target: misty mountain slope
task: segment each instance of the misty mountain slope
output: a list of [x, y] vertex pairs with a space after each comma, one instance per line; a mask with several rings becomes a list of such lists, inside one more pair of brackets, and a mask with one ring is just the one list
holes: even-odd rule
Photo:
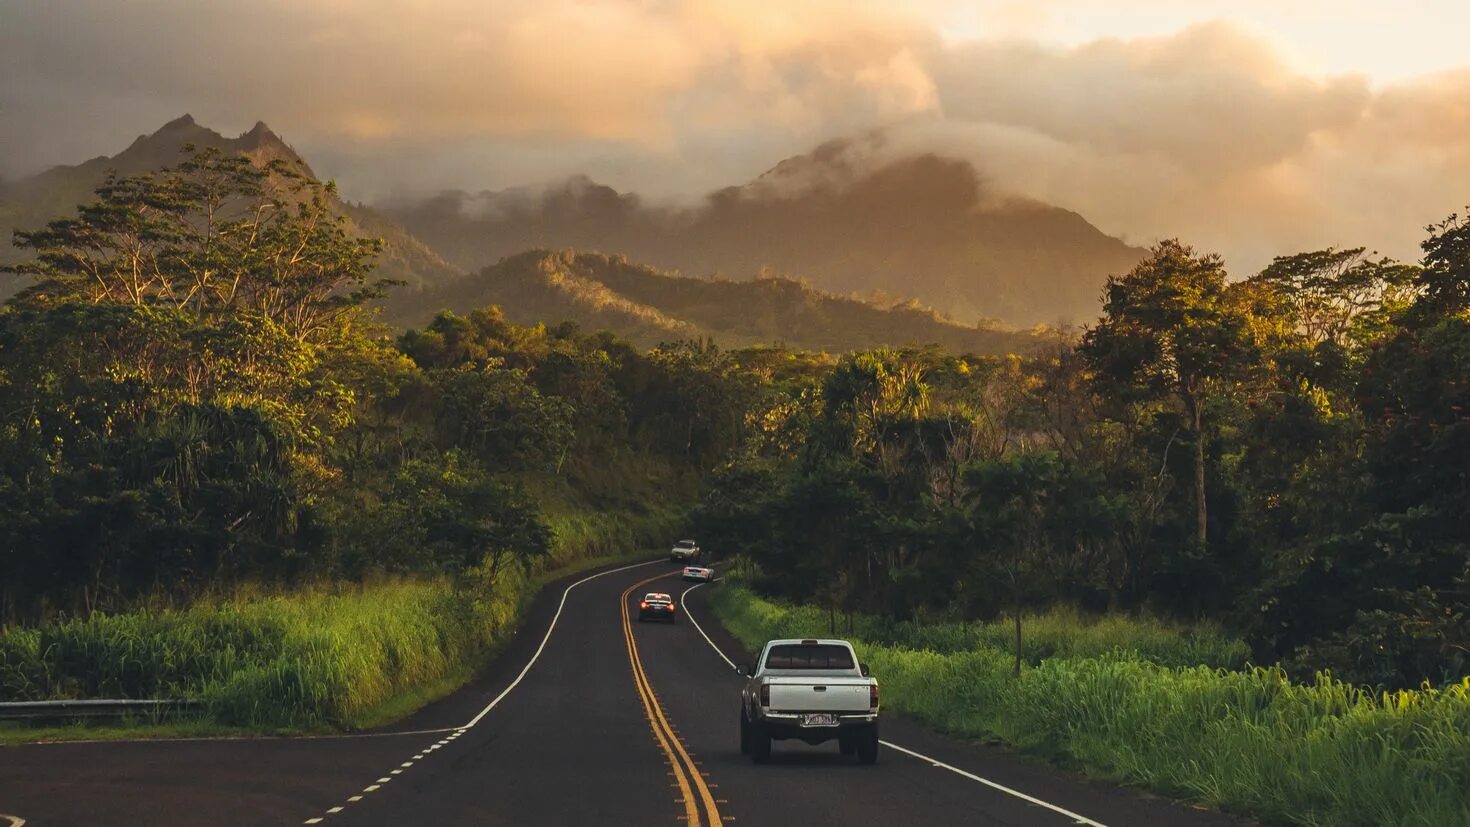
[[1036, 341], [1029, 334], [977, 329], [945, 320], [931, 311], [909, 306], [882, 308], [852, 299], [830, 296], [788, 279], [766, 278], [747, 281], [691, 278], [662, 273], [615, 255], [536, 250], [507, 258], [475, 274], [424, 294], [415, 307], [407, 303], [390, 305], [389, 320], [410, 326], [424, 323], [440, 308], [462, 313], [491, 304], [500, 306], [509, 320], [519, 323], [574, 321], [586, 328], [606, 328], [646, 345], [678, 338], [708, 336], [725, 347], [778, 343], [798, 348], [838, 352], [881, 345], [938, 344], [956, 352], [1001, 353], [1029, 349]]
[[[0, 246], [0, 263], [17, 262], [24, 253], [8, 244], [14, 230], [38, 228], [53, 219], [71, 214], [78, 205], [90, 201], [95, 188], [111, 170], [121, 175], [137, 175], [176, 165], [184, 159], [184, 147], [189, 144], [243, 155], [260, 165], [279, 160], [307, 175], [316, 177], [307, 163], [263, 122], [236, 138], [229, 138], [197, 123], [186, 114], [149, 135], [141, 136], [116, 156], [102, 156], [74, 166], [61, 166], [0, 186], [0, 234], [8, 242]], [[412, 290], [462, 275], [461, 271], [389, 218], [368, 207], [336, 201], [336, 210], [348, 219], [349, 230], [359, 236], [383, 238], [384, 246], [379, 258], [378, 276], [405, 281]], [[0, 276], [0, 299], [21, 286], [14, 277]]]
[[1105, 276], [1131, 268], [1143, 252], [1099, 231], [1077, 213], [1034, 202], [992, 198], [969, 163], [934, 155], [892, 156], [874, 152], [873, 138], [831, 142], [806, 155], [788, 159], [750, 183], [714, 192], [696, 209], [650, 207], [639, 198], [578, 177], [545, 192], [514, 190], [473, 194], [450, 192], [426, 200], [385, 205], [383, 210], [462, 267], [472, 267], [530, 247], [567, 247], [621, 254], [662, 269], [696, 275], [717, 274], [739, 277], [766, 271], [800, 278], [825, 291], [839, 294], [881, 292], [911, 297], [961, 320], [996, 317], [1014, 324], [1089, 322], [1096, 316]]

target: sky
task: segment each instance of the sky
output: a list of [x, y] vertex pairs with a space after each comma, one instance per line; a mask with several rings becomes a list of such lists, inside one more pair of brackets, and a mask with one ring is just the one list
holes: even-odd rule
[[1425, 226], [1470, 202], [1470, 54], [1463, 46], [1470, 8], [1463, 0], [655, 0], [263, 0], [246, 5], [200, 0], [0, 0], [0, 178], [119, 151], [134, 138], [185, 112], [229, 135], [264, 120], [354, 199], [550, 183], [575, 173], [661, 199], [695, 199], [714, 188], [743, 181], [825, 140], [883, 130], [890, 153], [938, 152], [972, 160], [996, 197], [1024, 196], [1075, 210], [1105, 231], [1142, 245], [1172, 236], [1223, 255], [1235, 272], [1250, 272], [1279, 254], [1327, 246], [1362, 246], [1412, 260]]

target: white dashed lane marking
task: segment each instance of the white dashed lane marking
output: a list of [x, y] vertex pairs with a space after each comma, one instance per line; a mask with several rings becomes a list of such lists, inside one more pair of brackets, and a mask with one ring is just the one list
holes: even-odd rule
[[[375, 784], [365, 788], [363, 792], [372, 792], [413, 766], [418, 761], [425, 760], [429, 754], [456, 739], [478, 723], [521, 683], [545, 649], [565, 607], [568, 595], [571, 590], [584, 583], [603, 576], [630, 569], [662, 562], [660, 559], [610, 569], [581, 579], [571, 584], [563, 591], [559, 604], [539, 645], [527, 663], [512, 682], [464, 725], [454, 728], [416, 731], [423, 734], [447, 734], [444, 739], [423, 749], [410, 760], [402, 763]], [[327, 815], [333, 815], [344, 811], [344, 805], [328, 808]], [[355, 803], [362, 800], [363, 795], [354, 795], [347, 798], [345, 803]], [[324, 822], [322, 816], [305, 820], [304, 824], [316, 824]], [[9, 827], [17, 827], [25, 822], [21, 821]]]

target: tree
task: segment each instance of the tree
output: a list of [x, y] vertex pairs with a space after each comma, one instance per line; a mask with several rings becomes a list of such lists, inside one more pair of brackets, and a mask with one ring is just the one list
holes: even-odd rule
[[8, 269], [36, 280], [0, 316], [0, 486], [23, 507], [0, 515], [0, 535], [16, 545], [0, 581], [20, 577], [33, 592], [11, 611], [118, 608], [146, 589], [172, 594], [244, 576], [287, 577], [307, 567], [324, 545], [318, 531], [318, 498], [338, 472], [330, 455], [358, 409], [360, 374], [353, 365], [371, 363], [382, 347], [363, 336], [361, 304], [379, 289], [367, 281], [377, 243], [351, 237], [332, 211], [331, 189], [279, 164], [257, 169], [248, 159], [205, 149], [156, 174], [107, 179], [77, 214], [15, 237], [33, 258]]
[[1104, 394], [1129, 404], [1176, 405], [1192, 438], [1196, 541], [1202, 548], [1208, 541], [1206, 446], [1209, 436], [1208, 409], [1212, 400], [1230, 392], [1256, 356], [1246, 316], [1228, 285], [1221, 259], [1215, 255], [1199, 255], [1191, 248], [1171, 239], [1156, 246], [1145, 260], [1126, 275], [1108, 278], [1103, 318], [1083, 336], [1080, 348]]
[[1247, 281], [1249, 285], [1266, 287], [1280, 304], [1279, 313], [1286, 319], [1290, 329], [1308, 349], [1324, 345], [1345, 348], [1388, 323], [1388, 315], [1406, 307], [1414, 291], [1412, 285], [1420, 269], [1385, 258], [1373, 259], [1366, 257], [1364, 248], [1329, 249], [1278, 257], [1259, 274]]
[[1028, 591], [1037, 588], [1040, 574], [1046, 570], [1046, 560], [1053, 552], [1058, 539], [1055, 535], [1057, 525], [1055, 496], [1062, 473], [1061, 463], [1053, 453], [1025, 452], [997, 460], [977, 463], [966, 469], [965, 480], [968, 488], [967, 509], [972, 542], [984, 564], [998, 573], [1007, 585], [1009, 608], [1014, 623], [1014, 674], [1019, 676], [1023, 662], [1022, 616]]
[[96, 190], [96, 201], [79, 207], [76, 216], [53, 221], [41, 230], [16, 232], [15, 245], [33, 251], [34, 259], [0, 269], [36, 279], [26, 293], [30, 302], [54, 302], [67, 299], [169, 307], [205, 315], [240, 312], [258, 315], [302, 340], [326, 337], [335, 320], [382, 293], [383, 283], [368, 283], [380, 242], [348, 234], [344, 218], [333, 211], [334, 186], [302, 175], [279, 161], [260, 168], [245, 157], [189, 146], [189, 157], [177, 167], [132, 177], [109, 176]]
[[489, 466], [504, 470], [520, 470], [537, 467], [546, 468], [558, 466], [573, 437], [571, 407], [561, 398], [544, 396], [532, 385], [524, 371], [504, 368], [496, 359], [483, 367], [431, 371], [427, 376], [437, 393], [434, 405], [437, 440], [446, 449], [458, 448], [477, 457]]
[[1470, 309], [1470, 219], [1456, 214], [1429, 228], [1431, 234], [1422, 245], [1424, 253], [1424, 266], [1416, 281], [1420, 294], [1414, 308], [1418, 315], [1429, 317], [1445, 317], [1460, 314]]

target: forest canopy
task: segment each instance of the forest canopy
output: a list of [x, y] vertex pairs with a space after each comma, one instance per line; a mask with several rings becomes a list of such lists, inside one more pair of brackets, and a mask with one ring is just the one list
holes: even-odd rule
[[396, 338], [375, 321], [372, 300], [394, 286], [371, 280], [377, 243], [352, 235], [329, 207], [330, 187], [294, 170], [203, 150], [161, 173], [108, 179], [75, 215], [15, 236], [31, 286], [0, 310], [0, 601], [0, 623], [124, 609], [147, 599], [175, 602], [237, 583], [362, 578], [385, 572], [485, 582], [506, 565], [547, 555], [557, 541], [553, 511], [569, 508], [636, 514], [685, 509], [704, 546], [744, 557], [765, 592], [895, 619], [988, 619], [1057, 605], [1216, 620], [1250, 640], [1257, 660], [1389, 687], [1457, 679], [1469, 672], [1470, 481], [1470, 223], [1456, 216], [1429, 230], [1420, 264], [1403, 264], [1346, 248], [1284, 256], [1250, 278], [1231, 278], [1219, 258], [1169, 240], [1105, 285], [1103, 315], [1083, 333], [1024, 355], [984, 356], [909, 346], [827, 355], [766, 346], [727, 351], [701, 339], [646, 348], [569, 323], [512, 325], [497, 308], [446, 314]]

